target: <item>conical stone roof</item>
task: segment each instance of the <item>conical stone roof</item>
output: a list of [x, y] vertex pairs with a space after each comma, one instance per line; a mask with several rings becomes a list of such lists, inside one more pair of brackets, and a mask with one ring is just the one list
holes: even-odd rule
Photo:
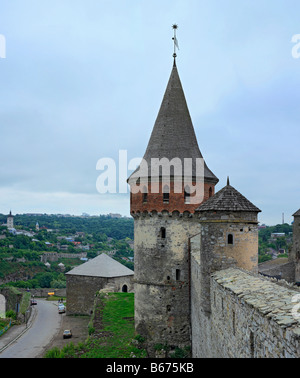
[[300, 209], [295, 213], [294, 212], [293, 216], [300, 216]]
[[[199, 148], [194, 129], [177, 69], [176, 64], [174, 63], [167, 87], [163, 99], [153, 130], [143, 159], [148, 163], [148, 174], [150, 177], [151, 171], [151, 159], [155, 158], [159, 159], [166, 158], [170, 161], [175, 158], [181, 159], [182, 169], [184, 166], [184, 159], [192, 159], [192, 176], [196, 178], [196, 158], [203, 158]], [[219, 180], [207, 166], [204, 161], [204, 174], [205, 180], [216, 184]], [[138, 169], [130, 176], [132, 176], [140, 169]]]
[[260, 212], [262, 211], [253, 204], [245, 197], [233, 187], [229, 184], [223, 188], [197, 208], [196, 211], [202, 212], [209, 211], [223, 211], [252, 212]]

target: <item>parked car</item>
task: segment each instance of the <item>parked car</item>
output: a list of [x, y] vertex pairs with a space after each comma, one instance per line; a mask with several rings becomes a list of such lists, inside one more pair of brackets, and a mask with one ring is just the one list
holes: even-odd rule
[[35, 300], [31, 300], [30, 304], [33, 305], [37, 305], [37, 301]]
[[72, 334], [71, 330], [64, 330], [63, 334], [63, 338], [66, 339], [67, 338], [71, 338], [72, 336]]
[[60, 305], [59, 307], [58, 305], [58, 313], [60, 314], [65, 313], [65, 306], [64, 305]]

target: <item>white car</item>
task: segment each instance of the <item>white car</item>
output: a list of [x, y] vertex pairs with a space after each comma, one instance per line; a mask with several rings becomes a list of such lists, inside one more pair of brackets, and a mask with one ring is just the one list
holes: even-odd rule
[[65, 313], [65, 306], [63, 304], [59, 304], [58, 307], [58, 313], [61, 314], [61, 313]]

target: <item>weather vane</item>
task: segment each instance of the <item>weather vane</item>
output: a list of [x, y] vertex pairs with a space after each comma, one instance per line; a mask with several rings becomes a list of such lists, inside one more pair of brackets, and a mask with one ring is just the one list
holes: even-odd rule
[[176, 30], [178, 29], [178, 25], [177, 24], [173, 24], [172, 27], [174, 31], [174, 37], [172, 38], [174, 42], [174, 55], [173, 53], [174, 61], [177, 56], [176, 51], [176, 47], [179, 51], [179, 47], [178, 42], [176, 36]]

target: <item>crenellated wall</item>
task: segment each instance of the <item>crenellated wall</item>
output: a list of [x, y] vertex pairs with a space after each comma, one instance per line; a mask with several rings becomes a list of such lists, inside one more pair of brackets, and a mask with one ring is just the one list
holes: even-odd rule
[[[131, 186], [130, 207], [131, 214], [133, 215], [138, 212], [143, 212], [145, 211], [150, 212], [155, 211], [159, 212], [166, 211], [172, 212], [177, 211], [181, 213], [188, 211], [192, 214], [198, 206], [212, 196], [215, 192], [215, 183], [210, 183], [208, 182], [197, 184], [197, 186], [194, 180], [190, 185], [191, 190], [194, 185], [197, 189], [191, 196], [190, 204], [185, 202], [184, 195], [184, 186], [182, 182], [178, 183], [171, 181], [168, 185], [163, 182], [159, 182], [150, 184], [141, 182], [140, 186], [133, 185]], [[167, 186], [169, 189], [169, 197], [167, 201], [164, 201], [163, 191]], [[147, 193], [147, 201], [144, 200], [144, 193]]]

